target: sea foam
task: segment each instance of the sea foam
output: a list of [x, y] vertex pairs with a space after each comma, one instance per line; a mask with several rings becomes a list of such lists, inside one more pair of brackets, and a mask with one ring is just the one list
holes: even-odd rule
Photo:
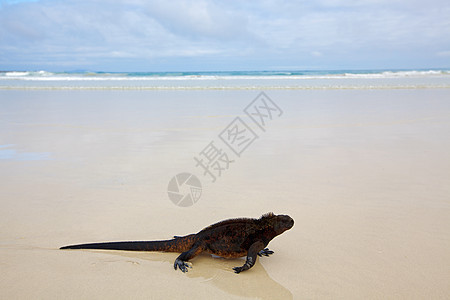
[[362, 88], [366, 89], [385, 88], [450, 88], [450, 70], [385, 70], [379, 71], [375, 70], [359, 71], [337, 70], [339, 71], [245, 71], [223, 72], [127, 72], [116, 73], [112, 72], [59, 72], [37, 71], [8, 71], [0, 72], [0, 89], [343, 89]]

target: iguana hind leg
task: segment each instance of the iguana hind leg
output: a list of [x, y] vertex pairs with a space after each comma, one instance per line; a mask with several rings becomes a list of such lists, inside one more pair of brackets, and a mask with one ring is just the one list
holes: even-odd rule
[[189, 260], [193, 258], [199, 254], [203, 251], [203, 247], [201, 245], [195, 244], [194, 245], [191, 249], [180, 254], [177, 258], [174, 263], [174, 268], [176, 271], [178, 267], [183, 273], [188, 272], [188, 268], [193, 268], [186, 262]]

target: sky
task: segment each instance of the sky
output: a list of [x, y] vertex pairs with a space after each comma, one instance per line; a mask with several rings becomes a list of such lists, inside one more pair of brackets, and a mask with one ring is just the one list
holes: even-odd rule
[[197, 0], [193, 1], [173, 0], [79, 0], [72, 1], [51, 0], [0, 0], [0, 70], [95, 71], [117, 72], [208, 71], [378, 69], [415, 69], [450, 68], [450, 0], [321, 0], [287, 1]]

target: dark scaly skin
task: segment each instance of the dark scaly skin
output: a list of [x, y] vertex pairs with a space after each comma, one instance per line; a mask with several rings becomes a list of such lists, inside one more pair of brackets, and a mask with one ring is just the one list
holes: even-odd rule
[[233, 268], [236, 274], [249, 269], [254, 265], [258, 256], [268, 256], [274, 253], [266, 247], [271, 240], [278, 235], [291, 228], [294, 224], [294, 220], [290, 217], [286, 215], [275, 215], [272, 213], [268, 213], [257, 219], [246, 218], [230, 219], [216, 223], [205, 228], [196, 234], [192, 234], [184, 236], [175, 236], [172, 240], [154, 241], [120, 242], [97, 243], [74, 245], [62, 247], [59, 249], [97, 249], [116, 250], [139, 251], [149, 251], [182, 252], [175, 261], [174, 265], [175, 271], [178, 267], [182, 272], [187, 272], [190, 266], [187, 262], [199, 254], [204, 252], [227, 258], [235, 258], [247, 256], [244, 266]]

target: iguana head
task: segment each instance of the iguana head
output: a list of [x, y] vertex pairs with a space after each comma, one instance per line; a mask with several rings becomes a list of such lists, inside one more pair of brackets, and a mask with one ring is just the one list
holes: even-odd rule
[[274, 215], [274, 214], [270, 212], [271, 213], [264, 214], [261, 218], [262, 221], [274, 229], [275, 233], [278, 235], [282, 233], [287, 230], [291, 229], [294, 225], [294, 221], [290, 216], [286, 215]]

